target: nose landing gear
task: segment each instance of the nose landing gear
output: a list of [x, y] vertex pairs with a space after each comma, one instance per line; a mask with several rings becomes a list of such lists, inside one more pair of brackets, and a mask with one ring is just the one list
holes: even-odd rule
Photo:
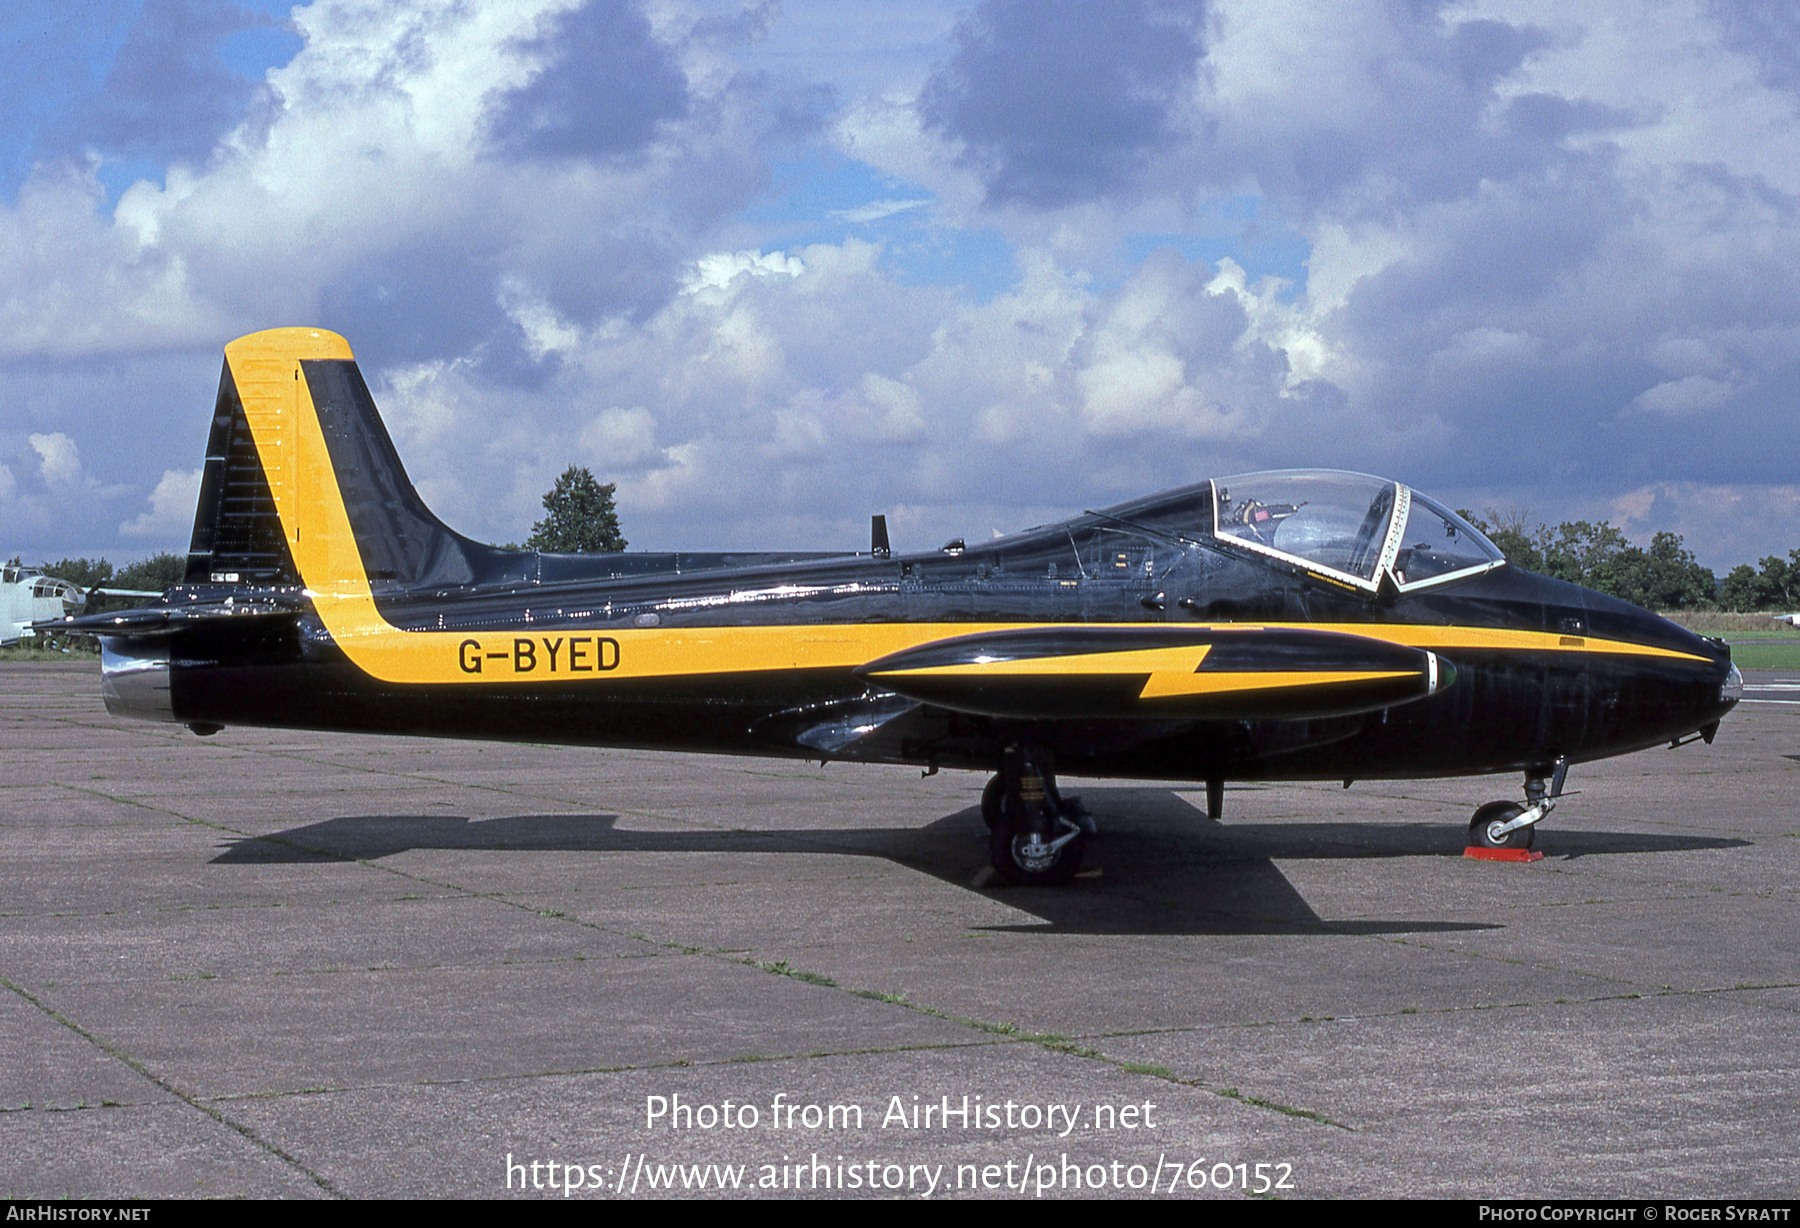
[[1078, 872], [1087, 840], [1094, 832], [1092, 819], [1076, 799], [1063, 799], [1057, 792], [1047, 753], [1015, 744], [1004, 749], [1001, 771], [982, 792], [982, 815], [990, 830], [990, 860], [999, 877], [1012, 885], [1052, 885], [1066, 882]]
[[1468, 844], [1469, 849], [1496, 850], [1514, 849], [1523, 851], [1532, 847], [1535, 837], [1535, 819], [1522, 824], [1518, 822], [1527, 814], [1527, 808], [1515, 802], [1495, 801], [1481, 806], [1475, 813], [1469, 825]]
[[1547, 777], [1542, 771], [1528, 772], [1525, 781], [1526, 805], [1508, 801], [1489, 802], [1476, 811], [1469, 825], [1467, 856], [1478, 856], [1490, 852], [1512, 852], [1520, 854], [1531, 849], [1535, 839], [1536, 825], [1549, 814], [1562, 793], [1568, 766], [1567, 760], [1559, 757]]

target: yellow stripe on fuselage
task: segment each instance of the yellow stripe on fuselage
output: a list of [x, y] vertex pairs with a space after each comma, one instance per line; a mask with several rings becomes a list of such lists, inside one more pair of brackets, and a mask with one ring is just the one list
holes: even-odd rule
[[[527, 629], [465, 632], [401, 630], [386, 621], [377, 609], [301, 364], [302, 360], [354, 360], [345, 339], [324, 330], [289, 328], [253, 334], [228, 344], [225, 352], [294, 562], [324, 627], [357, 668], [384, 682], [425, 684], [570, 681], [691, 676], [803, 669], [847, 669], [935, 640], [986, 632], [1061, 625], [1031, 622], [815, 624], [676, 628], [559, 627], [554, 634]], [[1333, 631], [1434, 650], [1495, 649], [1647, 656], [1699, 661], [1707, 658], [1658, 647], [1533, 631], [1398, 624], [1195, 624], [1251, 632], [1263, 626]], [[1198, 680], [1196, 648], [1178, 648], [1089, 655], [1118, 658], [1147, 653], [1182, 653], [1193, 663], [1184, 670], [1161, 667], [1147, 671]], [[1298, 674], [1310, 684], [1335, 680], [1337, 675]], [[1119, 627], [1169, 629], [1168, 623], [1120, 623]], [[1188, 692], [1145, 686], [1145, 697]], [[1022, 672], [1042, 672], [1037, 662], [1018, 662]], [[1171, 676], [1169, 686], [1189, 685]]]
[[1138, 697], [1143, 699], [1331, 685], [1407, 676], [1407, 671], [1201, 671], [1200, 667], [1213, 646], [1204, 645], [1075, 654], [988, 662], [976, 662], [882, 671], [871, 675], [874, 679], [934, 677], [984, 678], [989, 677], [1079, 678], [1147, 676]]

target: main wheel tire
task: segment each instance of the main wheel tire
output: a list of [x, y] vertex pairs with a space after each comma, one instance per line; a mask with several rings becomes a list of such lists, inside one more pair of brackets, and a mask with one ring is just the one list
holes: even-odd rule
[[1047, 843], [1034, 833], [1022, 833], [1005, 826], [994, 828], [990, 838], [990, 859], [996, 872], [1005, 882], [1019, 886], [1042, 886], [1066, 883], [1078, 873], [1084, 852], [1085, 837], [1078, 832], [1064, 845], [1053, 852], [1039, 852]]
[[1515, 802], [1497, 801], [1486, 804], [1476, 811], [1469, 825], [1468, 845], [1473, 848], [1492, 849], [1530, 849], [1535, 842], [1536, 824], [1515, 829], [1497, 837], [1492, 830], [1521, 815], [1526, 808]]
[[1005, 790], [1005, 778], [997, 773], [984, 788], [981, 797], [980, 806], [982, 819], [990, 832], [998, 828], [1002, 821]]

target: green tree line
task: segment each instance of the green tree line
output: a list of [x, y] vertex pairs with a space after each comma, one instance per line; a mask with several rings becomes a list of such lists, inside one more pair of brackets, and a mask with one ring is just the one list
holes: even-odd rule
[[1487, 518], [1461, 513], [1489, 537], [1513, 565], [1589, 587], [1648, 609], [1715, 609], [1744, 612], [1800, 609], [1800, 548], [1787, 558], [1765, 557], [1758, 566], [1739, 564], [1721, 582], [1712, 570], [1699, 565], [1679, 534], [1665, 531], [1654, 534], [1647, 548], [1632, 544], [1619, 529], [1610, 524], [1572, 521], [1555, 525], [1529, 524], [1524, 513], [1489, 511]]
[[1717, 600], [1722, 609], [1737, 611], [1781, 610], [1788, 612], [1800, 612], [1800, 549], [1794, 549], [1785, 560], [1778, 556], [1766, 556], [1757, 568], [1744, 563], [1733, 568], [1720, 583]]
[[162, 552], [117, 569], [105, 558], [65, 558], [54, 563], [45, 563], [39, 568], [44, 574], [69, 581], [87, 590], [98, 586], [131, 590], [161, 592], [181, 582], [185, 574], [187, 562], [185, 554]]

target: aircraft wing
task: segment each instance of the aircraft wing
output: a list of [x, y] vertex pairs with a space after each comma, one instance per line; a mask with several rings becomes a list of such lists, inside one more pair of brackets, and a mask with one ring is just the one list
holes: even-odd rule
[[1268, 628], [1255, 626], [1171, 627], [1080, 625], [991, 632], [934, 641], [866, 663], [854, 672], [865, 681], [940, 707], [998, 717], [1034, 719], [1143, 717], [1149, 719], [1292, 719], [1349, 715], [1399, 705], [1427, 696], [1454, 682], [1454, 666], [1429, 651], [1365, 636], [1300, 628]]

